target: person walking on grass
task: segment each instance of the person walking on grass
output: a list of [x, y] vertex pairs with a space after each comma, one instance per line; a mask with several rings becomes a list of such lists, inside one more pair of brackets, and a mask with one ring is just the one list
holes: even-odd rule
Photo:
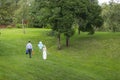
[[45, 45], [43, 45], [43, 59], [46, 60], [47, 58], [47, 49]]
[[26, 52], [28, 52], [29, 56], [29, 58], [32, 58], [32, 54], [33, 48], [31, 42], [32, 41], [28, 41], [27, 45], [26, 46]]
[[39, 49], [42, 50], [43, 46], [42, 42], [40, 41], [38, 45]]

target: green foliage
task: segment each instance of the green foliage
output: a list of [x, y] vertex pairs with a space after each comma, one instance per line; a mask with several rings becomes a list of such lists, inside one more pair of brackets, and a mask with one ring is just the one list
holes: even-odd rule
[[8, 29], [12, 29], [14, 27], [10, 25], [7, 26]]
[[17, 3], [16, 7], [18, 8], [14, 11], [14, 18], [13, 19], [15, 24], [20, 23], [22, 23], [22, 20], [29, 22], [30, 25], [32, 17], [31, 12], [32, 7], [33, 9], [34, 0], [19, 0]]
[[15, 9], [15, 1], [13, 0], [0, 0], [0, 24], [3, 25], [8, 25], [12, 23], [13, 22], [12, 17], [13, 19], [13, 13]]
[[47, 24], [45, 28], [47, 29], [51, 29], [52, 28], [50, 24]]
[[69, 38], [74, 34], [74, 30], [72, 26], [74, 21], [74, 14], [73, 9], [74, 11], [74, 6], [73, 6], [76, 1], [71, 1], [65, 0], [67, 1], [55, 1], [56, 3], [55, 5], [53, 0], [53, 2], [51, 2], [52, 6], [51, 4], [49, 8], [53, 8], [51, 9], [55, 12], [50, 11], [52, 12], [52, 14], [50, 18], [50, 23], [52, 26], [53, 31], [56, 31], [58, 34], [59, 42], [60, 40], [60, 34], [62, 34], [62, 33], [66, 36], [66, 40], [67, 40], [66, 44], [68, 47], [69, 42]]
[[82, 0], [65, 0], [67, 1], [61, 0], [59, 1], [53, 0], [36, 1], [38, 0], [35, 1], [35, 4], [34, 8], [36, 8], [32, 10], [32, 14], [34, 19], [32, 21], [34, 26], [37, 27], [43, 27], [47, 25], [48, 24], [50, 24], [52, 27], [53, 31], [56, 31], [58, 35], [59, 41], [60, 39], [60, 35], [63, 33], [66, 37], [69, 41], [69, 39], [74, 33], [73, 25], [76, 19], [77, 21], [78, 19], [78, 23], [82, 24], [83, 25], [79, 25], [79, 29], [81, 29], [81, 31], [88, 31], [93, 34], [94, 32], [94, 28], [99, 27], [103, 24], [103, 20], [100, 15], [101, 9], [102, 8], [98, 5], [96, 0], [95, 1], [91, 1], [87, 0], [88, 1]]
[[120, 19], [119, 17], [120, 15], [120, 4], [118, 3], [116, 3], [112, 1], [112, 2], [109, 3], [111, 4], [103, 4], [102, 6], [103, 12], [102, 10], [102, 15], [105, 21], [103, 28], [103, 31], [105, 28], [106, 31], [110, 31], [115, 32], [120, 31], [120, 26], [119, 28], [120, 24], [120, 21], [119, 23]]
[[92, 2], [88, 2], [86, 5], [87, 9], [86, 16], [86, 18], [79, 18], [78, 20], [79, 24], [79, 28], [78, 28], [80, 32], [80, 30], [83, 31], [88, 31], [90, 35], [91, 34], [94, 34], [95, 30], [95, 28], [98, 28], [102, 26], [103, 22], [103, 20], [100, 14], [101, 14], [101, 7], [96, 3]]
[[101, 14], [101, 8], [98, 4], [98, 1], [96, 0], [90, 0], [88, 1], [82, 0], [78, 2], [77, 3], [78, 6], [75, 8], [75, 21], [76, 19], [75, 23], [78, 24], [78, 30], [80, 34], [80, 31], [86, 32], [85, 31], [89, 32], [89, 34], [94, 34], [95, 30], [95, 28], [98, 28], [102, 26], [103, 22], [103, 20], [100, 14]]
[[18, 24], [20, 23], [16, 24], [16, 28], [22, 28], [22, 24]]
[[30, 12], [31, 14], [31, 20], [30, 24], [32, 24], [34, 28], [35, 27], [42, 28], [42, 27], [46, 27], [47, 24], [48, 26], [48, 18], [50, 14], [50, 10], [47, 8], [46, 7], [46, 1], [39, 1], [35, 0], [35, 1], [32, 7]]

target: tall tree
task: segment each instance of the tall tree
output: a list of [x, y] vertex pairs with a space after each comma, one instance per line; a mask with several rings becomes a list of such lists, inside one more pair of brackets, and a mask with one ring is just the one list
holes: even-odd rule
[[49, 6], [49, 2], [48, 4], [49, 1], [45, 0], [40, 0], [42, 1], [36, 0], [35, 0], [33, 5], [35, 6], [32, 6], [31, 14], [32, 20], [31, 18], [31, 23], [33, 26], [34, 27], [43, 28], [41, 27], [46, 27], [50, 13], [50, 9], [46, 6]]
[[90, 35], [91, 34], [94, 34], [95, 30], [95, 28], [101, 27], [103, 23], [103, 20], [101, 14], [100, 16], [101, 12], [101, 8], [98, 4], [97, 0], [92, 0], [88, 1], [88, 2], [85, 6], [87, 7], [83, 9], [86, 9], [83, 11], [87, 11], [85, 12], [84, 13], [85, 17], [84, 18], [82, 14], [82, 16], [83, 18], [80, 17], [78, 20], [80, 21], [78, 21], [79, 23], [79, 28], [78, 29], [80, 33], [80, 29], [82, 31], [88, 31]]
[[73, 2], [72, 0], [67, 1], [69, 0], [63, 1], [65, 0], [57, 0], [59, 1], [55, 1], [52, 3], [51, 4], [57, 3], [53, 6], [52, 5], [52, 9], [57, 9], [54, 15], [51, 16], [55, 18], [52, 18], [52, 22], [53, 20], [52, 24], [54, 24], [53, 29], [55, 31], [59, 34], [57, 34], [58, 36], [58, 45], [59, 43], [58, 48], [60, 48], [60, 34], [63, 33], [64, 33], [64, 34], [66, 37], [66, 46], [69, 46], [69, 41], [70, 37], [74, 34], [74, 29], [72, 27], [74, 21], [73, 8], [73, 4], [72, 6]]
[[102, 13], [102, 17], [103, 17], [105, 22], [103, 26], [103, 29], [102, 30], [116, 32], [116, 31], [120, 31], [120, 26], [119, 28], [120, 24], [120, 17], [119, 19], [120, 13], [120, 3], [115, 3], [118, 1], [114, 0], [115, 1], [111, 0], [109, 4], [102, 4], [102, 10], [103, 8]]
[[[51, 25], [52, 25], [52, 30], [56, 32], [57, 34], [58, 42], [58, 46], [59, 50], [61, 48], [60, 43], [60, 41], [61, 37], [60, 39], [61, 34], [64, 34], [66, 38], [66, 46], [69, 46], [69, 42], [70, 38], [74, 33], [73, 22], [75, 22], [77, 20], [82, 24], [83, 22], [84, 26], [85, 27], [81, 27], [86, 31], [89, 31], [90, 32], [92, 27], [93, 30], [93, 26], [95, 26], [99, 27], [101, 25], [100, 20], [101, 19], [99, 13], [100, 15], [100, 6], [98, 6], [98, 4], [90, 2], [89, 0], [73, 0], [75, 1], [71, 0], [44, 0], [38, 1], [40, 0], [35, 0], [35, 4], [36, 4], [32, 12], [32, 13], [34, 17], [35, 24], [37, 23], [38, 27], [42, 22], [42, 26], [46, 24], [47, 23]], [[43, 14], [44, 11], [47, 12]], [[100, 23], [100, 25], [97, 24]], [[86, 26], [87, 24], [87, 28]]]
[[95, 28], [98, 28], [102, 26], [103, 22], [103, 20], [100, 14], [101, 14], [101, 10], [102, 11], [100, 6], [97, 4], [91, 4], [90, 6], [89, 4], [88, 10], [88, 14], [87, 21], [86, 30], [89, 31], [89, 34], [94, 34], [95, 30]]
[[89, 5], [89, 1], [87, 0], [83, 0], [79, 1], [79, 0], [76, 2], [76, 6], [73, 8], [75, 8], [74, 13], [74, 15], [78, 25], [78, 32], [80, 35], [80, 31], [84, 31], [85, 29], [86, 22], [88, 14], [87, 5]]
[[15, 24], [22, 24], [23, 32], [25, 35], [25, 27], [27, 27], [29, 21], [31, 16], [30, 12], [31, 8], [31, 7], [33, 0], [18, 0], [20, 1], [16, 0], [16, 5], [17, 9], [15, 10], [14, 15], [15, 16], [14, 19], [13, 19]]
[[0, 24], [3, 25], [8, 25], [12, 23], [14, 21], [12, 20], [14, 9], [15, 11], [15, 1], [13, 0], [0, 0]]

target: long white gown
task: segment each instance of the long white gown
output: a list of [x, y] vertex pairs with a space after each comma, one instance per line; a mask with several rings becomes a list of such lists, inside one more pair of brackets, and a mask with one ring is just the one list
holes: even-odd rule
[[47, 58], [47, 54], [46, 47], [43, 47], [43, 59], [46, 60]]

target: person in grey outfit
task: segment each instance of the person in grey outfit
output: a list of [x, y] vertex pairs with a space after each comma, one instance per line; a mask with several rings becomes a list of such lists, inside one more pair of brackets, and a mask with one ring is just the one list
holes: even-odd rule
[[26, 49], [29, 54], [29, 58], [32, 58], [32, 54], [33, 48], [31, 42], [32, 41], [28, 41], [27, 46], [26, 44]]

